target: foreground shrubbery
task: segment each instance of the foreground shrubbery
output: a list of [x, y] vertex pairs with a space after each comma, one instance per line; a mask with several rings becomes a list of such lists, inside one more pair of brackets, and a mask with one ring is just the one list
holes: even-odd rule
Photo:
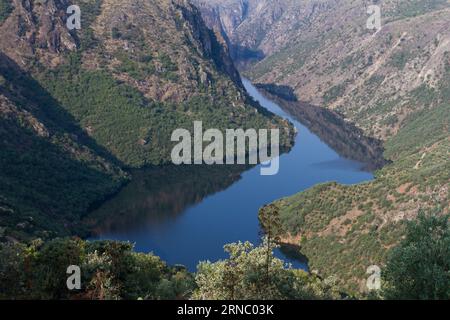
[[[183, 268], [175, 268], [169, 267], [157, 257], [151, 254], [143, 254], [132, 252], [132, 244], [115, 242], [88, 242], [76, 239], [57, 239], [44, 244], [37, 240], [30, 245], [14, 244], [0, 245], [0, 299], [137, 299], [183, 299], [189, 296], [194, 287], [194, 277]], [[68, 291], [66, 281], [69, 276], [66, 272], [69, 265], [81, 266], [82, 290], [76, 291]]]
[[[0, 299], [206, 299], [210, 300], [299, 299], [340, 299], [347, 296], [338, 291], [334, 278], [322, 279], [305, 271], [292, 269], [273, 256], [274, 245], [267, 238], [258, 248], [247, 242], [231, 244], [224, 247], [230, 258], [215, 263], [207, 262], [200, 263], [196, 274], [189, 273], [184, 267], [168, 267], [160, 258], [153, 255], [133, 252], [132, 244], [106, 241], [89, 242], [78, 239], [58, 239], [45, 243], [38, 240], [28, 245], [20, 244], [0, 244]], [[382, 274], [383, 289], [376, 294], [375, 298], [390, 299], [450, 299], [450, 233], [449, 216], [441, 217], [420, 215], [417, 221], [409, 223], [407, 234], [399, 246], [392, 251]], [[81, 290], [69, 291], [66, 286], [67, 268], [71, 265], [78, 265], [81, 269]]]
[[426, 300], [433, 299], [450, 299], [450, 232], [449, 217], [426, 216], [421, 214], [416, 222], [409, 223], [406, 237], [397, 248], [393, 249], [382, 277], [385, 282], [384, 295], [385, 299], [422, 299]]
[[310, 275], [304, 271], [287, 268], [282, 261], [272, 256], [272, 249], [268, 257], [267, 242], [256, 248], [251, 244], [247, 242], [227, 245], [225, 249], [230, 255], [229, 259], [213, 263], [208, 262], [200, 263], [196, 277], [198, 288], [192, 297], [196, 299], [219, 300], [241, 300], [264, 299], [337, 299], [341, 296], [335, 289], [333, 279], [321, 280], [318, 276]]
[[[157, 257], [151, 254], [134, 253], [131, 244], [116, 242], [88, 242], [77, 239], [57, 239], [46, 243], [36, 241], [29, 245], [17, 244], [0, 244], [0, 299], [188, 299], [306, 299], [339, 298], [338, 294], [333, 289], [332, 281], [323, 281], [302, 271], [287, 268], [282, 261], [273, 257], [270, 250], [268, 261], [266, 246], [254, 247], [248, 243], [242, 243], [227, 245], [226, 250], [230, 255], [229, 259], [215, 263], [205, 262], [200, 264], [196, 276], [186, 271], [184, 267], [169, 267]], [[68, 291], [66, 283], [69, 276], [66, 272], [69, 265], [81, 266], [82, 290]]]

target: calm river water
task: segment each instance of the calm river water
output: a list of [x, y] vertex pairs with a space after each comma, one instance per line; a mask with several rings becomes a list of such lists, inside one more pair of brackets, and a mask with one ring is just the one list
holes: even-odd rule
[[[289, 196], [323, 182], [335, 181], [345, 184], [354, 184], [373, 179], [372, 173], [363, 170], [364, 164], [343, 158], [318, 137], [290, 115], [285, 112], [275, 103], [264, 97], [249, 81], [244, 79], [244, 84], [249, 94], [259, 101], [261, 105], [274, 113], [290, 120], [299, 131], [294, 148], [288, 153], [280, 156], [280, 172], [274, 176], [261, 176], [259, 167], [250, 168], [221, 166], [211, 167], [170, 167], [141, 170], [133, 173], [134, 179], [116, 196], [105, 203], [94, 213], [102, 217], [102, 224], [96, 229], [98, 236], [94, 239], [108, 239], [134, 242], [137, 251], [154, 253], [170, 264], [182, 264], [194, 271], [199, 261], [209, 260], [214, 261], [227, 257], [222, 248], [225, 244], [240, 241], [249, 241], [255, 244], [259, 243], [260, 230], [258, 222], [258, 209], [264, 205], [283, 197]], [[298, 268], [307, 268], [305, 262], [287, 257], [281, 252], [276, 252], [277, 256], [291, 263]]]

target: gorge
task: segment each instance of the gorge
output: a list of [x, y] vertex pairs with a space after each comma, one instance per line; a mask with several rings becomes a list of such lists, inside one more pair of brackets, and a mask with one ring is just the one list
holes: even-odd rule
[[[283, 246], [275, 254], [298, 269], [284, 269], [278, 259], [279, 286], [270, 297], [299, 298], [322, 296], [304, 294], [318, 283], [327, 289], [327, 279], [336, 278], [330, 297], [365, 294], [368, 265], [384, 266], [407, 234], [408, 224], [428, 219], [419, 218], [423, 212], [443, 220], [450, 212], [450, 0], [377, 0], [383, 20], [378, 31], [367, 28], [367, 0], [79, 0], [83, 28], [70, 30], [66, 26], [67, 8], [76, 2], [71, 0], [0, 0], [0, 257], [0, 287], [8, 297], [51, 295], [70, 297], [56, 280], [48, 288], [38, 283], [49, 280], [45, 271], [50, 267], [59, 276], [72, 256], [93, 268], [98, 260], [107, 268], [118, 249], [128, 268], [116, 268], [104, 282], [116, 282], [110, 297], [192, 297], [196, 274], [207, 277], [198, 282], [208, 297], [229, 298], [217, 288], [216, 275], [234, 274], [222, 246], [242, 240], [258, 244], [263, 234], [258, 220], [269, 206], [277, 213]], [[276, 176], [261, 176], [261, 165], [173, 165], [171, 134], [182, 127], [186, 136], [195, 136], [192, 124], [201, 122], [205, 128], [221, 130], [279, 130], [281, 155]], [[263, 247], [252, 249], [246, 244], [230, 244], [226, 248], [242, 253], [242, 266], [251, 274], [258, 267]], [[244, 278], [241, 298], [265, 297], [265, 290], [253, 291]], [[38, 278], [33, 291], [26, 287], [28, 280], [12, 286], [17, 271], [26, 278]], [[191, 272], [204, 260], [220, 261], [196, 273]], [[259, 275], [260, 289], [269, 284], [268, 273]], [[27, 268], [31, 258], [42, 274]], [[427, 246], [422, 246], [418, 256], [426, 260]], [[93, 281], [103, 272], [99, 269], [91, 274]], [[166, 294], [168, 283], [177, 288]], [[122, 241], [85, 241], [81, 239]], [[178, 276], [184, 279], [179, 287]]]
[[[239, 241], [248, 241], [259, 244], [260, 229], [258, 221], [258, 210], [264, 205], [274, 200], [285, 197], [318, 184], [331, 181], [347, 184], [361, 183], [372, 179], [374, 175], [362, 169], [370, 163], [365, 164], [347, 159], [331, 148], [293, 116], [265, 97], [246, 78], [242, 81], [250, 95], [268, 110], [292, 122], [299, 132], [292, 150], [280, 156], [280, 172], [273, 176], [260, 176], [258, 167], [250, 168], [243, 166], [220, 166], [209, 168], [197, 168], [193, 166], [173, 170], [187, 171], [185, 181], [182, 174], [169, 178], [164, 178], [172, 170], [167, 168], [136, 172], [137, 179], [133, 181], [114, 198], [107, 202], [92, 215], [106, 217], [107, 225], [99, 224], [96, 229], [99, 236], [94, 238], [136, 242], [136, 250], [145, 252], [152, 251], [171, 264], [184, 264], [193, 272], [199, 262], [205, 260], [215, 261], [224, 258], [223, 246], [228, 243]], [[173, 186], [167, 189], [163, 187], [161, 191], [153, 189], [159, 179], [167, 182], [176, 179]], [[288, 258], [278, 251], [277, 255], [299, 268], [306, 268], [305, 262]], [[182, 183], [195, 176], [198, 181], [191, 184]], [[203, 179], [208, 180], [210, 185], [200, 183]], [[350, 137], [347, 143], [353, 140], [356, 145], [361, 144]], [[321, 126], [326, 127], [330, 124], [322, 121]], [[370, 161], [378, 161], [375, 156]], [[167, 173], [158, 173], [162, 169]], [[111, 221], [116, 217], [120, 218], [116, 221]], [[183, 201], [187, 196], [189, 201]]]

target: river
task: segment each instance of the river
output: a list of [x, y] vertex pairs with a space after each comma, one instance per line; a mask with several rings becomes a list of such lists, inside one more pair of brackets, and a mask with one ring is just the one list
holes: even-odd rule
[[[222, 248], [225, 244], [240, 241], [249, 241], [255, 244], [259, 244], [260, 230], [258, 219], [258, 211], [262, 206], [280, 198], [292, 195], [318, 184], [331, 181], [336, 181], [343, 184], [354, 184], [373, 179], [373, 174], [366, 171], [363, 163], [344, 158], [277, 104], [265, 97], [248, 80], [242, 79], [249, 94], [263, 106], [272, 112], [291, 121], [299, 132], [297, 136], [295, 145], [289, 153], [280, 156], [280, 172], [274, 176], [260, 176], [260, 167], [228, 166], [205, 166], [169, 167], [141, 170], [133, 172], [133, 181], [116, 196], [104, 204], [94, 213], [102, 222], [96, 229], [96, 240], [107, 239], [133, 242], [137, 251], [154, 253], [170, 264], [182, 264], [194, 272], [199, 261], [215, 261], [228, 257]], [[276, 255], [297, 268], [307, 269], [306, 261], [292, 258], [277, 250]]]

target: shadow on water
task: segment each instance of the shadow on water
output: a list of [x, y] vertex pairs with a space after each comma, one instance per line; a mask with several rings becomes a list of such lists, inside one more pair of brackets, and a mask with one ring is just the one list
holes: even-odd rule
[[182, 166], [168, 165], [170, 166], [148, 168], [132, 171], [132, 181], [115, 196], [90, 214], [86, 222], [95, 235], [112, 233], [124, 230], [134, 229], [140, 226], [150, 225], [154, 227], [163, 226], [173, 221], [188, 208], [201, 202], [204, 198], [226, 189], [241, 178], [241, 173], [251, 168], [245, 165], [223, 166]]
[[265, 58], [264, 51], [251, 49], [243, 46], [232, 44], [230, 42], [230, 50], [231, 56], [234, 62], [238, 69], [242, 71], [248, 69], [253, 65]]
[[301, 247], [296, 245], [290, 244], [281, 244], [279, 248], [280, 252], [284, 255], [285, 259], [288, 263], [295, 261], [295, 262], [299, 262], [305, 266], [307, 267], [308, 265], [308, 261], [307, 257], [302, 254], [301, 253]]
[[[304, 102], [298, 101], [293, 89], [288, 86], [280, 86], [273, 84], [257, 84], [256, 87], [269, 99], [275, 102], [284, 110], [305, 126], [312, 132], [344, 158], [360, 162], [364, 164], [363, 170], [374, 171], [379, 169], [389, 163], [383, 156], [384, 149], [381, 141], [364, 135], [363, 131], [353, 124], [346, 121], [336, 112], [309, 104]], [[323, 163], [323, 165], [328, 165], [328, 163]]]

